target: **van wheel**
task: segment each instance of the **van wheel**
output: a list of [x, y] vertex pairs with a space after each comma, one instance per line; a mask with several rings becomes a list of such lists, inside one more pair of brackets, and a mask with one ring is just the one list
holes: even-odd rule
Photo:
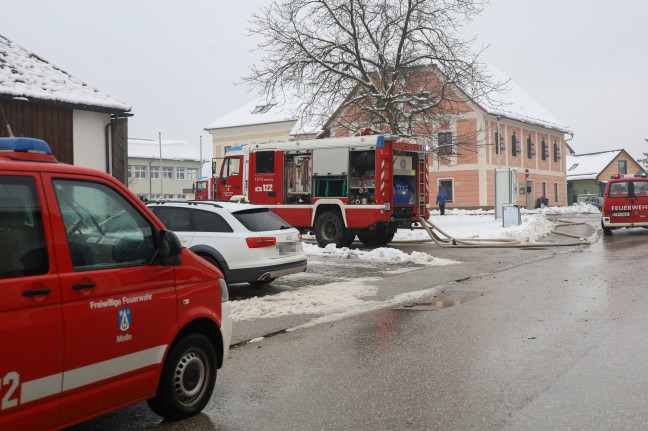
[[603, 230], [603, 232], [605, 236], [609, 236], [612, 235], [612, 229], [603, 225], [603, 222], [601, 222], [601, 226]]
[[179, 341], [170, 351], [164, 364], [155, 398], [147, 400], [149, 406], [155, 413], [171, 421], [183, 419], [199, 413], [206, 405], [210, 399], [215, 385], [217, 370], [217, 359], [213, 346], [206, 337], [201, 334], [190, 334]]
[[334, 211], [326, 211], [319, 216], [314, 226], [316, 238], [319, 247], [325, 247], [329, 244], [334, 244], [338, 247], [343, 247], [345, 243], [349, 241], [349, 235], [339, 214]]

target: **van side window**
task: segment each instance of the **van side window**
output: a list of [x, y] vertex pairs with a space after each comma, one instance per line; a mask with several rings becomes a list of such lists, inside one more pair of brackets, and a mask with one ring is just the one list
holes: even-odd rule
[[150, 264], [156, 251], [154, 236], [155, 231], [145, 218], [118, 193], [105, 185], [91, 182], [67, 180], [54, 180], [53, 183], [64, 224], [74, 271], [79, 271]]
[[40, 204], [37, 196], [34, 179], [30, 177], [0, 176], [0, 278], [10, 278], [46, 274], [49, 269], [49, 265]]

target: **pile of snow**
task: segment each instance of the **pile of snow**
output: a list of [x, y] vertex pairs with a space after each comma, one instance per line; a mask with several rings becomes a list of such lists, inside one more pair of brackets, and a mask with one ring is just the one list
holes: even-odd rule
[[451, 260], [436, 258], [429, 254], [415, 251], [410, 254], [405, 253], [390, 247], [385, 247], [368, 250], [351, 249], [346, 247], [338, 249], [333, 243], [324, 248], [320, 248], [315, 244], [303, 243], [305, 253], [310, 256], [320, 256], [376, 262], [395, 263], [411, 263], [435, 266], [454, 264], [459, 263]]
[[232, 301], [232, 317], [233, 321], [298, 314], [333, 314], [351, 309], [364, 307], [368, 301], [360, 299], [375, 294], [377, 288], [368, 284], [372, 279], [365, 278], [356, 280], [285, 291], [276, 295], [259, 297], [236, 301]]

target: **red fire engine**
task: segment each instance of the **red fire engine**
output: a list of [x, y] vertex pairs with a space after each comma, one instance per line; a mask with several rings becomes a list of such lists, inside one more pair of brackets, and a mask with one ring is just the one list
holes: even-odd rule
[[250, 144], [231, 148], [226, 154], [217, 178], [217, 200], [244, 200], [269, 206], [273, 211], [292, 225], [304, 231], [313, 231], [321, 248], [331, 243], [341, 247], [351, 245], [356, 235], [366, 245], [375, 247], [390, 243], [398, 227], [409, 228], [421, 217], [429, 218], [427, 186], [427, 173], [428, 159], [425, 145], [416, 140], [384, 135], [371, 135], [355, 137]]
[[193, 183], [194, 200], [212, 200], [216, 199], [215, 186], [214, 178], [205, 177], [201, 177]]

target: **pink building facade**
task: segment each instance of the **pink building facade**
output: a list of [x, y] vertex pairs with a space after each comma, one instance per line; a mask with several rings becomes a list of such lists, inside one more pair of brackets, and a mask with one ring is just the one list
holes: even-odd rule
[[[567, 204], [566, 158], [568, 151], [566, 135], [572, 135], [571, 130], [560, 122], [516, 84], [509, 80], [505, 91], [494, 96], [499, 102], [474, 100], [464, 95], [459, 88], [455, 90], [464, 101], [454, 104], [452, 115], [444, 115], [444, 122], [420, 124], [413, 126], [413, 135], [429, 140], [431, 149], [428, 177], [431, 203], [435, 202], [436, 192], [442, 185], [449, 197], [445, 208], [493, 208], [495, 204], [495, 169], [517, 169], [518, 187], [517, 191], [519, 207], [533, 208], [539, 204], [541, 197], [549, 206], [562, 206]], [[340, 108], [325, 125], [332, 137], [349, 135], [349, 128], [335, 127], [334, 124], [357, 124], [357, 130], [365, 127], [362, 122], [363, 114], [353, 109]], [[419, 72], [426, 75], [430, 88], [434, 88], [439, 80], [431, 69], [424, 69]], [[501, 148], [496, 145], [497, 137], [501, 135]], [[503, 76], [498, 76], [503, 82], [508, 79]]]

